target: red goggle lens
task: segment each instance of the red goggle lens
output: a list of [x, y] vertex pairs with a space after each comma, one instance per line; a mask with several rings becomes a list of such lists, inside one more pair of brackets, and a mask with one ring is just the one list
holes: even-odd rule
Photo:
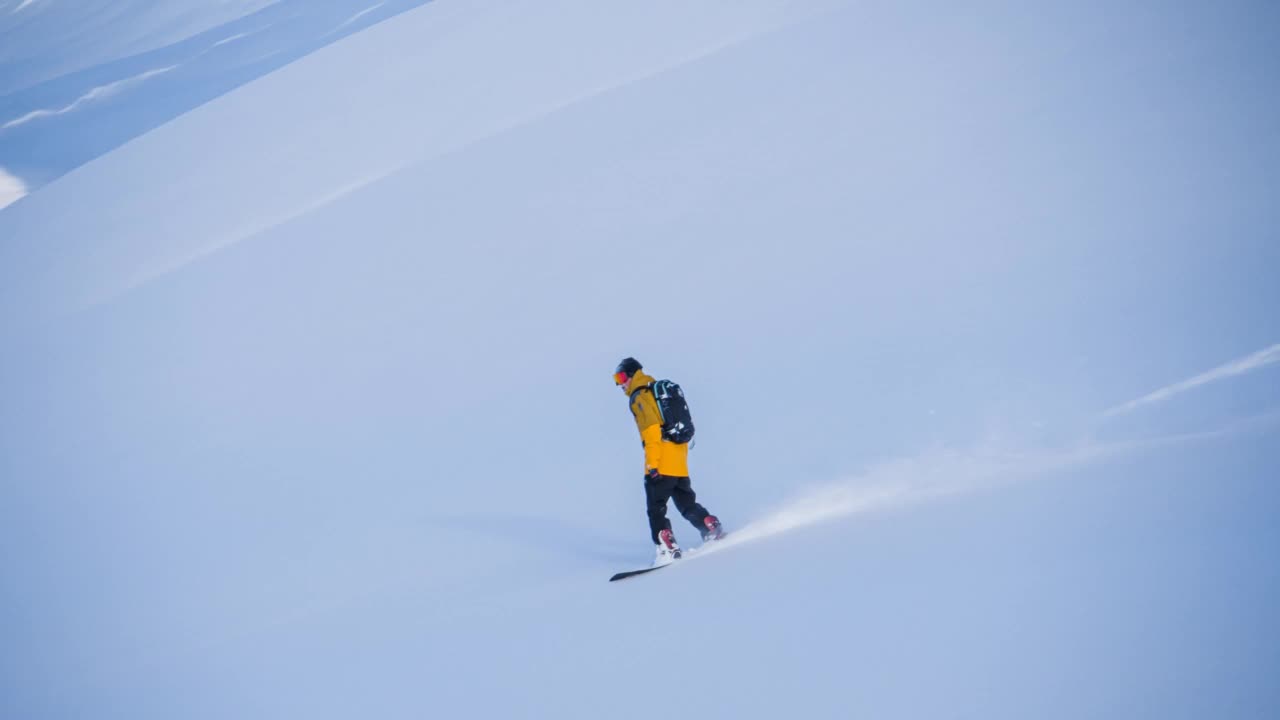
[[619, 386], [625, 384], [629, 380], [629, 376], [624, 372], [618, 372], [614, 374], [615, 384]]

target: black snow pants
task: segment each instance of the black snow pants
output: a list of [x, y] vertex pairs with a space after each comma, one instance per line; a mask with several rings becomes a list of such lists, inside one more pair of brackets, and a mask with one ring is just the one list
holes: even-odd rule
[[696, 502], [696, 496], [691, 486], [690, 477], [676, 477], [660, 475], [652, 479], [646, 478], [645, 483], [648, 516], [652, 541], [656, 546], [660, 530], [672, 528], [666, 515], [668, 500], [673, 499], [679, 513], [698, 529], [700, 534], [705, 530], [704, 519], [710, 514], [705, 508]]

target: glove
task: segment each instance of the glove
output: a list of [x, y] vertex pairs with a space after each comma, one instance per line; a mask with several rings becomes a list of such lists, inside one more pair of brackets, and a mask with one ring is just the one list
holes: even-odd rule
[[649, 468], [645, 474], [646, 480], [654, 480], [659, 477], [659, 473], [657, 468]]

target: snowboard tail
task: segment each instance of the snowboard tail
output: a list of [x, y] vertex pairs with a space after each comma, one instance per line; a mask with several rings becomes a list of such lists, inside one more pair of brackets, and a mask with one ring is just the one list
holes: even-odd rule
[[666, 563], [666, 564], [649, 567], [636, 570], [626, 571], [617, 573], [610, 578], [610, 582], [616, 581], [640, 575], [664, 568], [673, 563]]

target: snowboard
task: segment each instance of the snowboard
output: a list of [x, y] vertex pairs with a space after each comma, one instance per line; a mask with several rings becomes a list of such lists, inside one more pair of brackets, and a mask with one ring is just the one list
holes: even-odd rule
[[[667, 567], [680, 561], [678, 559], [662, 565], [652, 566], [640, 569], [621, 572], [614, 574], [609, 581], [612, 582], [629, 578], [644, 574]], [[682, 559], [693, 556], [707, 545], [715, 541], [710, 541], [701, 546], [683, 549]], [[726, 537], [728, 533], [722, 533], [719, 539]]]
[[616, 581], [644, 574], [667, 567], [674, 563], [667, 563], [662, 565], [653, 566], [641, 569], [621, 572], [615, 574], [610, 578], [610, 582]]

